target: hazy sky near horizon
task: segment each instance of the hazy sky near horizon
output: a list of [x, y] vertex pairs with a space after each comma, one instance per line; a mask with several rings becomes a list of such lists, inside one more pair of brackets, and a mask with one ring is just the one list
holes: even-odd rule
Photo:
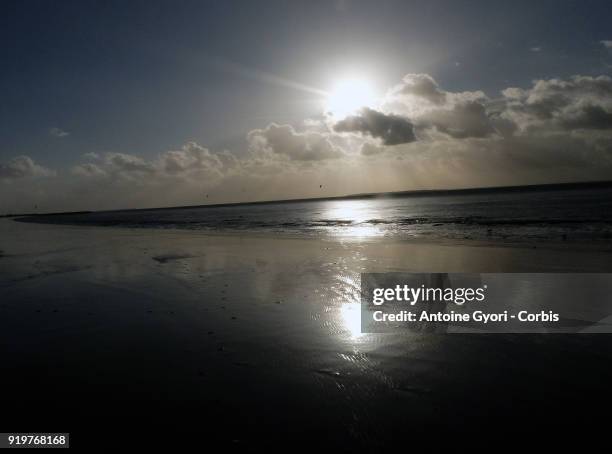
[[23, 1], [0, 3], [0, 212], [119, 208], [338, 195], [355, 192], [612, 179], [612, 8], [607, 1], [380, 1], [165, 1]]

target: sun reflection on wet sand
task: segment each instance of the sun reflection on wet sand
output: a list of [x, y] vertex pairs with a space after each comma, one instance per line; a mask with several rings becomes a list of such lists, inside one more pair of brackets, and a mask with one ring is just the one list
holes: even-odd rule
[[340, 310], [340, 315], [344, 326], [350, 333], [352, 339], [356, 339], [362, 336], [363, 334], [361, 331], [361, 307], [359, 303], [342, 303]]
[[334, 279], [335, 283], [333, 290], [335, 294], [334, 299], [334, 306], [338, 309], [336, 324], [340, 326], [349, 336], [352, 341], [362, 337], [361, 326], [361, 284], [360, 275], [352, 272], [348, 273], [344, 272], [340, 272]]

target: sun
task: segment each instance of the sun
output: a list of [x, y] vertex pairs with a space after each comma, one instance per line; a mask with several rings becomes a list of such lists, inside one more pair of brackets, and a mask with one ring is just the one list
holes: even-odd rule
[[376, 101], [376, 97], [373, 89], [371, 85], [367, 80], [358, 78], [351, 78], [338, 81], [328, 95], [326, 99], [325, 107], [326, 111], [337, 119], [343, 118], [355, 113], [363, 107], [373, 107]]

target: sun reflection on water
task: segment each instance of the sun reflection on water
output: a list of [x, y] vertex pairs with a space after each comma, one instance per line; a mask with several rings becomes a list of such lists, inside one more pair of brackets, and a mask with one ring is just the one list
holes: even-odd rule
[[375, 237], [383, 235], [383, 230], [378, 226], [368, 222], [377, 219], [380, 215], [379, 211], [374, 208], [374, 204], [366, 200], [345, 200], [336, 202], [330, 202], [327, 208], [322, 214], [322, 218], [326, 221], [336, 225], [330, 230], [337, 236], [343, 236], [361, 238]]
[[325, 215], [330, 219], [349, 220], [358, 223], [368, 220], [369, 211], [370, 205], [365, 201], [345, 201], [332, 202], [329, 207], [325, 212]]

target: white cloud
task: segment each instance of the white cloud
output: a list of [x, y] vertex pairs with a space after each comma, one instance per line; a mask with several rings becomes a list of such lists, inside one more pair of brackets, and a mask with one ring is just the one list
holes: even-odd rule
[[175, 178], [180, 179], [193, 178], [197, 179], [202, 178], [221, 177], [226, 169], [235, 164], [235, 158], [226, 152], [218, 153], [213, 153], [206, 148], [194, 142], [188, 142], [178, 150], [171, 150], [163, 152], [155, 159], [148, 160], [132, 154], [109, 152], [101, 156], [95, 153], [88, 153], [82, 156], [92, 162], [88, 162], [76, 165], [72, 169], [73, 174], [82, 177], [108, 177], [118, 179], [141, 180], [167, 178]]
[[62, 138], [66, 137], [70, 135], [70, 133], [61, 129], [61, 128], [54, 127], [49, 129], [49, 134], [57, 138]]
[[498, 107], [497, 116], [510, 121], [515, 124], [518, 130], [523, 133], [548, 133], [553, 131], [569, 133], [576, 130], [612, 130], [612, 78], [605, 76], [594, 77], [588, 76], [574, 76], [568, 79], [554, 79], [534, 81], [533, 86], [527, 89], [510, 88], [503, 91], [504, 100]]
[[431, 76], [424, 74], [408, 74], [403, 79], [401, 83], [392, 88], [387, 94], [382, 107], [383, 111], [390, 113], [407, 117], [415, 126], [416, 134], [420, 139], [439, 137], [439, 133], [455, 138], [478, 137], [483, 137], [494, 133], [494, 128], [486, 113], [486, 106], [489, 100], [483, 91], [450, 92], [441, 89], [438, 84]]
[[205, 172], [220, 173], [224, 165], [220, 156], [212, 153], [207, 149], [194, 142], [189, 142], [183, 146], [180, 150], [166, 152], [161, 155], [156, 166], [158, 170], [168, 174], [181, 174], [205, 171]]
[[446, 92], [445, 92], [439, 88], [437, 83], [429, 74], [407, 74], [403, 79], [401, 83], [392, 88], [389, 93], [389, 97], [394, 98], [402, 98], [409, 97], [421, 98], [432, 104], [440, 105], [446, 102]]
[[280, 125], [273, 123], [263, 129], [258, 129], [251, 131], [248, 135], [248, 140], [250, 149], [253, 153], [271, 158], [283, 157], [290, 160], [301, 161], [316, 161], [330, 159], [336, 159], [343, 156], [342, 150], [332, 142], [326, 134], [314, 131], [298, 132], [291, 125]]
[[0, 179], [10, 180], [26, 178], [55, 176], [55, 172], [40, 165], [34, 162], [34, 160], [28, 156], [22, 155], [23, 156], [18, 156], [5, 163], [0, 163]]

